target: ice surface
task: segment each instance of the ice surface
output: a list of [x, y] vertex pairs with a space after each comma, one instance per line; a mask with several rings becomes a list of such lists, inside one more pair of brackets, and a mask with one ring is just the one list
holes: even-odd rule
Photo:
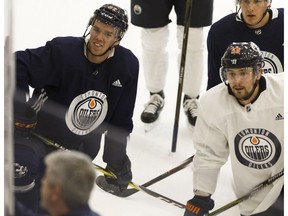
[[[169, 72], [165, 89], [166, 101], [159, 124], [152, 131], [145, 133], [140, 117], [144, 104], [148, 99], [148, 93], [145, 88], [144, 78], [141, 66], [138, 88], [138, 95], [135, 108], [134, 119], [134, 130], [131, 135], [127, 150], [132, 163], [133, 181], [138, 184], [142, 184], [171, 169], [178, 165], [194, 153], [192, 138], [192, 132], [188, 129], [183, 109], [180, 114], [177, 148], [175, 153], [171, 153], [172, 138], [178, 83], [178, 75], [179, 69], [175, 60], [175, 53], [179, 52], [176, 45], [174, 11], [170, 16], [173, 21], [170, 25], [171, 32], [168, 50], [170, 54]], [[88, 21], [95, 9], [108, 2], [103, 0], [60, 0], [14, 0], [14, 26], [13, 30], [14, 50], [37, 47], [56, 36], [82, 36]], [[170, 216], [183, 215], [184, 210], [139, 191], [128, 198], [119, 198], [105, 192], [95, 185], [90, 201], [91, 207], [103, 216], [110, 216], [114, 215], [121, 216], [157, 216], [161, 215]], [[192, 172], [191, 167], [187, 167], [181, 171], [148, 188], [184, 204], [193, 196], [192, 189]], [[229, 162], [221, 170], [217, 189], [213, 197], [216, 205], [214, 210], [236, 199], [232, 190], [232, 182]], [[130, 24], [129, 28], [121, 44], [131, 49], [138, 56], [141, 65], [141, 52], [140, 29]], [[234, 0], [214, 0], [214, 21], [235, 10]], [[130, 0], [112, 0], [113, 3], [127, 9], [130, 13]], [[236, 206], [220, 214], [223, 216], [240, 215]], [[105, 167], [102, 161], [102, 150], [93, 162]], [[282, 0], [274, 0], [272, 6], [283, 6]], [[206, 85], [206, 73], [204, 73], [203, 92]]]

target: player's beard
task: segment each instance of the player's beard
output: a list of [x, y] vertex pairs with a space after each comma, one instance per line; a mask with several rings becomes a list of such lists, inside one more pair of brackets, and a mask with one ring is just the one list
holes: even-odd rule
[[241, 87], [243, 88], [237, 87], [237, 86], [232, 88], [233, 93], [236, 98], [239, 102], [248, 100], [249, 99], [250, 99], [253, 94], [254, 93], [257, 86], [257, 82], [255, 82], [251, 90], [250, 91], [245, 88]]

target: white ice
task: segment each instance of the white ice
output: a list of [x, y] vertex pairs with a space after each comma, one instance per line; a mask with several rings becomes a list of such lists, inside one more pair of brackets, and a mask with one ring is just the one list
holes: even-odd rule
[[[176, 62], [175, 56], [179, 51], [176, 46], [175, 21], [175, 16], [173, 11], [170, 18], [174, 21], [170, 25], [171, 32], [168, 50], [170, 54], [170, 62], [167, 83], [165, 90], [166, 102], [159, 124], [154, 130], [145, 133], [140, 117], [143, 107], [148, 98], [148, 93], [145, 87], [143, 72], [140, 64], [140, 74], [138, 86], [138, 93], [134, 116], [134, 129], [131, 135], [127, 150], [132, 163], [133, 183], [142, 184], [173, 168], [195, 153], [192, 140], [192, 134], [187, 126], [184, 113], [181, 107], [176, 153], [172, 153], [171, 150], [178, 83], [178, 75], [179, 69]], [[13, 0], [13, 49], [17, 50], [36, 47], [44, 45], [46, 41], [58, 36], [82, 36], [88, 21], [95, 9], [109, 2], [102, 0], [24, 0]], [[183, 216], [184, 210], [142, 192], [141, 191], [127, 198], [119, 198], [105, 192], [95, 186], [90, 201], [91, 208], [104, 216], [128, 216], [132, 215], [143, 216], [157, 216], [161, 215], [170, 216]], [[190, 166], [148, 188], [152, 190], [179, 202], [185, 204], [187, 200], [193, 197], [192, 186], [192, 171]], [[216, 193], [211, 197], [216, 201], [214, 210], [236, 199], [232, 190], [232, 181], [229, 161], [221, 170]], [[137, 55], [141, 63], [141, 52], [140, 29], [131, 24], [121, 44], [130, 49]], [[216, 21], [225, 15], [235, 10], [234, 0], [214, 0], [214, 12], [213, 21]], [[110, 2], [125, 8], [130, 14], [130, 0], [114, 0]], [[237, 206], [220, 214], [223, 216], [240, 215]], [[105, 165], [102, 161], [102, 149], [94, 162], [104, 167]], [[273, 0], [272, 7], [283, 7], [283, 0]], [[206, 86], [206, 70], [203, 75], [203, 92]]]

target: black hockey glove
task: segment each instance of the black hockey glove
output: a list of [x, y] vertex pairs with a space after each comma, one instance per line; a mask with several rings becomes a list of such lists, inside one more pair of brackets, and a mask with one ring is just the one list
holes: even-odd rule
[[29, 137], [30, 135], [30, 131], [35, 128], [35, 127], [37, 123], [37, 119], [36, 112], [27, 104], [14, 103], [14, 125], [15, 135], [21, 135], [25, 137]]
[[129, 159], [127, 155], [125, 162], [120, 166], [114, 165], [107, 165], [106, 169], [116, 175], [117, 179], [111, 178], [106, 176], [106, 180], [109, 184], [113, 184], [118, 186], [121, 190], [127, 188], [129, 183], [132, 179], [131, 164], [130, 160]]
[[195, 195], [193, 198], [188, 201], [187, 200], [186, 209], [184, 215], [185, 216], [203, 216], [203, 215], [208, 213], [209, 211], [209, 210], [213, 209], [214, 205], [214, 200], [210, 198], [210, 196], [205, 197], [203, 196], [199, 196]]

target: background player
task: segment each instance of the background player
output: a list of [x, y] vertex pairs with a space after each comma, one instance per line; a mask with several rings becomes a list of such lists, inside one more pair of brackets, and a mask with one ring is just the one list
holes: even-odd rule
[[[185, 0], [131, 0], [131, 20], [132, 24], [141, 27], [142, 57], [142, 62], [146, 86], [150, 94], [150, 98], [141, 115], [141, 119], [145, 124], [146, 130], [150, 130], [155, 124], [165, 103], [165, 96], [164, 91], [168, 67], [168, 54], [166, 48], [168, 43], [169, 33], [168, 25], [171, 21], [169, 15], [173, 6], [176, 13], [177, 19], [177, 38], [179, 50], [182, 48], [186, 2]], [[189, 125], [195, 126], [196, 117], [197, 102], [201, 89], [203, 74], [203, 70], [205, 45], [204, 26], [208, 26], [212, 24], [213, 4], [213, 0], [203, 0], [199, 1], [193, 1], [186, 58], [185, 73], [183, 87], [184, 99], [182, 104], [188, 119]], [[180, 63], [180, 54], [177, 61]]]
[[236, 3], [238, 7], [236, 13], [229, 14], [213, 24], [212, 25], [209, 31], [207, 40], [208, 58], [208, 79], [207, 90], [222, 82], [220, 80], [219, 71], [221, 59], [228, 45], [236, 41], [252, 41], [257, 44], [263, 53], [264, 60], [263, 73], [279, 73], [284, 71], [284, 9], [271, 8], [271, 0], [237, 0]]
[[[241, 197], [247, 194], [257, 185], [284, 169], [284, 73], [276, 74], [266, 74], [262, 75], [264, 62], [262, 53], [254, 43], [239, 42], [230, 45], [221, 60], [221, 74], [224, 82], [209, 90], [200, 98], [197, 122], [194, 134], [194, 144], [196, 152], [193, 162], [193, 184], [195, 196], [187, 202], [185, 216], [195, 216], [203, 215], [213, 208], [214, 202], [210, 197], [215, 191], [220, 169], [230, 157], [234, 183], [234, 190], [237, 197]], [[280, 178], [248, 199], [239, 204], [241, 215], [253, 215], [257, 216], [284, 215], [283, 190], [284, 180]], [[200, 211], [192, 211], [196, 209]]]

